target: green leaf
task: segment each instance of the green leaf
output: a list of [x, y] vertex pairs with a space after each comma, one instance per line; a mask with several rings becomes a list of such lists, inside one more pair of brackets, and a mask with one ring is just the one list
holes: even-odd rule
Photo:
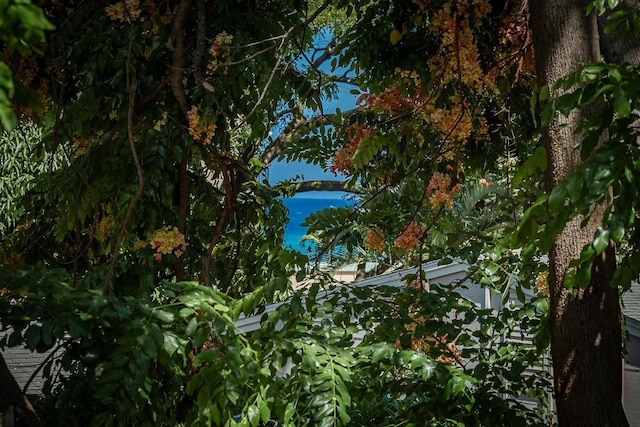
[[551, 100], [545, 107], [542, 111], [540, 115], [540, 128], [544, 128], [548, 127], [552, 120], [555, 113], [555, 102]]
[[574, 173], [569, 176], [566, 181], [565, 186], [568, 195], [571, 202], [574, 203], [578, 200], [581, 194], [581, 191], [583, 187], [584, 180], [581, 174]]
[[522, 221], [518, 228], [517, 235], [518, 241], [523, 242], [529, 242], [534, 241], [536, 237], [539, 229], [536, 219], [532, 217], [529, 217]]
[[610, 229], [611, 233], [611, 238], [614, 242], [619, 243], [621, 243], [623, 238], [624, 238], [625, 233], [625, 229], [623, 225], [616, 225], [616, 226]]
[[203, 327], [196, 330], [193, 337], [192, 345], [194, 348], [198, 348], [202, 346], [204, 343], [209, 337], [209, 330]]
[[[217, 303], [212, 307], [216, 310], [225, 313], [229, 311], [231, 311], [230, 310], [229, 306]], [[253, 309], [252, 309], [249, 311], [253, 311]]]
[[284, 413], [283, 422], [288, 426], [295, 412], [296, 407], [293, 402], [290, 402], [286, 404], [286, 405]]
[[195, 316], [191, 318], [185, 329], [185, 336], [189, 336], [193, 335], [194, 332], [198, 326], [198, 321]]
[[633, 271], [628, 265], [624, 265], [616, 269], [613, 280], [613, 284], [617, 286], [618, 285], [622, 287], [623, 291], [625, 291], [629, 289], [631, 285], [633, 278]]
[[264, 400], [260, 400], [258, 407], [259, 407], [260, 417], [263, 423], [268, 423], [271, 417], [271, 410], [270, 410], [268, 405]]
[[546, 149], [542, 146], [538, 146], [533, 153], [522, 165], [516, 172], [512, 180], [512, 184], [515, 186], [519, 186], [525, 179], [533, 176], [537, 173], [545, 171], [547, 167], [547, 156]]
[[28, 348], [32, 350], [37, 348], [39, 346], [41, 339], [40, 326], [33, 324], [29, 326], [24, 335], [25, 342]]
[[384, 146], [389, 138], [390, 137], [385, 136], [371, 135], [366, 137], [361, 141], [352, 157], [352, 166], [358, 169], [360, 169], [368, 165]]
[[573, 267], [579, 266], [585, 264], [590, 264], [593, 260], [596, 255], [596, 250], [594, 245], [587, 245], [582, 248], [579, 259], [573, 260], [570, 264], [570, 266]]
[[179, 342], [176, 336], [172, 334], [165, 334], [164, 339], [163, 348], [171, 358], [182, 346]]
[[630, 116], [631, 108], [630, 102], [625, 93], [620, 86], [617, 86], [614, 91], [613, 105], [616, 115], [620, 118], [626, 118]]
[[[157, 357], [159, 346], [153, 338], [149, 335], [144, 335], [137, 338], [138, 343], [139, 343], [143, 353], [147, 355], [149, 358], [154, 359]], [[164, 342], [164, 337], [163, 340]]]
[[154, 310], [154, 315], [160, 320], [166, 323], [171, 323], [173, 322], [175, 318], [174, 314], [168, 311], [160, 309], [156, 309], [158, 310]]
[[548, 85], [546, 85], [542, 87], [539, 92], [538, 99], [541, 101], [546, 101], [548, 98], [549, 100], [550, 93], [550, 89]]
[[618, 68], [613, 67], [608, 70], [608, 74], [611, 79], [616, 82], [620, 83], [622, 80], [622, 76]]
[[554, 215], [559, 213], [565, 205], [567, 193], [564, 182], [554, 187], [549, 196], [548, 202], [549, 210], [550, 214]]
[[210, 391], [209, 387], [205, 386], [202, 386], [198, 392], [198, 394], [196, 400], [198, 407], [203, 408], [208, 408], [211, 403], [210, 395]]
[[8, 103], [4, 103], [0, 100], [0, 123], [4, 129], [9, 130], [14, 129], [17, 125], [17, 120], [13, 112], [13, 111]]
[[371, 356], [371, 362], [374, 363], [378, 363], [381, 359], [386, 358], [387, 358], [396, 350], [391, 348], [388, 345], [384, 344], [379, 344], [375, 350], [373, 352]]
[[592, 268], [590, 263], [584, 263], [577, 268], [575, 275], [575, 284], [581, 288], [586, 289], [589, 284], [591, 276]]
[[[578, 73], [580, 77], [580, 81], [587, 82], [585, 81], [595, 80], [602, 72], [607, 70], [609, 66], [608, 64], [604, 64], [600, 63], [601, 64], [592, 64], [585, 67], [580, 71]], [[576, 81], [569, 80], [567, 83], [569, 87], [573, 85]]]
[[257, 427], [260, 422], [260, 412], [258, 408], [257, 409], [255, 405], [250, 405], [247, 409], [247, 414], [248, 420], [251, 426], [256, 427]]
[[147, 331], [149, 335], [157, 347], [161, 347], [163, 345], [165, 337], [161, 329], [157, 324], [153, 323], [152, 323], [147, 326]]
[[296, 281], [298, 282], [302, 282], [306, 276], [306, 270], [304, 269], [300, 269], [296, 274]]
[[593, 245], [597, 255], [601, 254], [609, 245], [610, 241], [610, 230], [599, 227], [596, 232], [595, 237], [593, 241]]

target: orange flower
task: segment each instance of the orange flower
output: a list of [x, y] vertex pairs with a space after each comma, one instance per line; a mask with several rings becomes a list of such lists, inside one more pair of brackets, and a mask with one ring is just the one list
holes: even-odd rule
[[347, 144], [343, 147], [337, 150], [332, 160], [332, 164], [330, 170], [335, 176], [339, 172], [346, 176], [349, 176], [349, 171], [353, 157], [361, 142], [367, 137], [373, 134], [373, 129], [363, 128], [358, 125], [354, 125], [347, 128], [346, 131], [348, 139]]
[[189, 125], [188, 131], [191, 137], [195, 140], [201, 142], [205, 145], [211, 144], [214, 135], [216, 131], [216, 127], [215, 124], [206, 124], [200, 115], [198, 107], [194, 105], [187, 113], [187, 117]]
[[380, 254], [384, 252], [384, 235], [383, 231], [379, 228], [373, 229], [368, 229], [364, 241], [365, 246], [370, 248], [376, 252]]
[[141, 11], [139, 7], [139, 0], [124, 0], [126, 1], [121, 1], [106, 7], [105, 8], [106, 15], [112, 20], [117, 21], [124, 23], [131, 23], [139, 19], [141, 14]]
[[358, 104], [362, 110], [369, 111], [375, 111], [394, 116], [412, 109], [416, 106], [416, 99], [406, 98], [402, 95], [400, 88], [398, 86], [394, 86], [386, 89], [383, 92], [377, 95], [371, 94], [364, 94], [359, 97]]
[[452, 206], [454, 197], [461, 188], [459, 184], [452, 186], [452, 181], [451, 177], [440, 172], [437, 172], [433, 174], [425, 191], [429, 198], [429, 202], [433, 208], [443, 206], [450, 209]]
[[424, 233], [420, 226], [415, 222], [410, 222], [406, 227], [400, 236], [397, 237], [394, 242], [393, 247], [407, 252], [414, 249], [419, 245]]

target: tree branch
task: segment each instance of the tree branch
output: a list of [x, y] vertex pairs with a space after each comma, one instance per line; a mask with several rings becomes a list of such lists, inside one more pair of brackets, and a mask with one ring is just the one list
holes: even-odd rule
[[358, 76], [354, 77], [347, 77], [348, 72], [341, 75], [329, 74], [324, 73], [323, 76], [327, 80], [338, 83], [343, 83], [351, 85], [358, 87], [360, 86], [360, 82]]
[[235, 206], [237, 198], [235, 180], [235, 171], [226, 163], [224, 159], [212, 146], [208, 151], [219, 168], [220, 172], [221, 185], [224, 189], [224, 199], [222, 211], [218, 217], [211, 238], [203, 264], [203, 276], [200, 281], [207, 285], [211, 285], [211, 264], [214, 248], [220, 241], [232, 215], [236, 211]]
[[305, 181], [289, 184], [277, 185], [274, 189], [274, 195], [280, 195], [283, 193], [291, 193], [289, 192], [299, 193], [313, 191], [337, 191], [346, 192], [354, 194], [361, 194], [364, 190], [358, 186], [351, 186], [349, 182], [345, 181], [331, 180], [312, 180], [310, 181]]
[[[328, 7], [331, 2], [330, 0], [326, 0], [323, 4], [319, 6], [313, 14], [304, 21], [292, 27], [283, 35], [277, 50], [282, 49], [289, 40], [302, 32], [306, 30], [307, 26], [312, 22]], [[241, 122], [233, 129], [236, 130], [246, 123], [251, 116], [255, 113], [264, 99], [276, 73], [280, 66], [285, 56], [283, 53], [282, 55], [278, 55], [276, 62], [272, 69], [270, 74], [264, 87], [254, 106]]]
[[[265, 53], [273, 50], [279, 47], [279, 45], [274, 44], [258, 51], [248, 56], [238, 60], [234, 61], [228, 61], [221, 64], [221, 65], [226, 66], [238, 65], [249, 61]], [[285, 39], [288, 34], [278, 37], [284, 39]]]
[[[285, 128], [266, 148], [260, 158], [264, 168], [267, 168], [284, 150], [292, 142], [308, 133], [308, 129], [313, 128], [317, 128], [323, 125], [330, 124], [336, 114], [324, 114], [308, 118], [299, 116], [294, 118]], [[351, 111], [343, 112], [343, 114], [351, 112]]]
[[186, 93], [182, 83], [182, 77], [184, 66], [186, 61], [185, 46], [185, 27], [189, 11], [192, 5], [192, 0], [183, 0], [177, 8], [172, 29], [172, 35], [175, 41], [175, 48], [172, 59], [170, 83], [175, 98], [183, 114], [186, 119], [189, 109], [189, 105]]
[[317, 49], [323, 51], [321, 55], [314, 59], [315, 54], [309, 59], [305, 53], [304, 56], [308, 63], [310, 68], [311, 68], [322, 78], [331, 81], [344, 83], [356, 86], [359, 86], [358, 77], [348, 77], [349, 70], [341, 75], [331, 74], [325, 72], [319, 69], [327, 60], [331, 58], [339, 45], [338, 39], [334, 38], [323, 48]]
[[144, 183], [144, 179], [143, 170], [137, 154], [133, 132], [133, 119], [135, 102], [136, 84], [136, 80], [132, 79], [130, 69], [131, 65], [130, 62], [133, 37], [134, 36], [130, 35], [128, 58], [126, 66], [126, 77], [129, 94], [129, 100], [127, 118], [127, 131], [130, 148], [137, 175], [137, 188], [135, 193], [131, 199], [128, 207], [121, 227], [113, 248], [112, 258], [103, 285], [103, 295], [107, 295], [111, 289], [111, 280], [115, 271], [116, 262], [120, 253], [120, 249], [125, 237], [126, 231], [131, 220], [136, 205], [143, 195]]
[[196, 0], [197, 20], [197, 35], [196, 48], [193, 56], [192, 67], [194, 74], [196, 83], [201, 84], [204, 80], [201, 64], [206, 51], [206, 9], [205, 0]]

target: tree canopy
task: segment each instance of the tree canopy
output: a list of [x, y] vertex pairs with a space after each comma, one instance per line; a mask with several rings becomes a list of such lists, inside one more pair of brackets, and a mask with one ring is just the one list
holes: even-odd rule
[[[471, 1], [149, 1], [125, 0], [106, 5], [89, 2], [8, 2], [0, 26], [0, 118], [5, 129], [32, 120], [43, 136], [19, 139], [23, 126], [6, 135], [3, 158], [17, 158], [20, 151], [39, 153], [5, 169], [13, 185], [1, 188], [14, 203], [2, 233], [0, 281], [2, 325], [13, 329], [0, 344], [63, 350], [62, 358], [46, 360], [46, 396], [36, 409], [47, 425], [392, 425], [543, 425], [548, 425], [549, 412], [525, 407], [516, 398], [526, 395], [545, 405], [547, 377], [522, 375], [528, 367], [539, 367], [550, 339], [558, 336], [560, 293], [593, 289], [616, 298], [597, 331], [619, 330], [607, 345], [609, 361], [620, 360], [618, 287], [625, 289], [638, 274], [635, 204], [637, 200], [636, 67], [633, 56], [621, 56], [620, 43], [635, 47], [636, 9], [616, 2], [572, 2], [577, 17], [602, 26], [600, 55], [571, 57], [567, 63], [539, 54], [541, 42], [562, 45], [563, 28], [539, 24], [553, 1], [531, 11], [527, 2]], [[315, 188], [341, 189], [359, 194], [354, 208], [320, 211], [308, 218], [309, 232], [318, 238], [320, 256], [341, 246], [384, 264], [421, 265], [425, 260], [457, 258], [474, 266], [467, 277], [506, 296], [514, 285], [521, 304], [498, 314], [476, 308], [454, 290], [424, 285], [424, 272], [408, 277], [405, 290], [335, 287], [321, 274], [306, 289], [293, 289], [292, 276], [302, 281], [310, 265], [304, 255], [282, 248], [287, 213], [280, 197]], [[308, 161], [334, 173], [337, 181], [268, 183], [265, 172], [275, 159]], [[337, 94], [337, 84], [348, 84], [359, 96], [355, 111], [324, 112], [324, 102]], [[239, 334], [235, 322], [277, 301], [282, 303], [250, 337]], [[573, 258], [557, 257], [558, 238], [569, 224], [576, 223]], [[575, 134], [553, 134], [563, 120], [557, 113], [578, 117]], [[534, 344], [515, 344], [505, 339], [521, 329], [535, 331]], [[569, 165], [557, 161], [554, 153], [577, 146], [582, 156]], [[614, 28], [628, 28], [627, 42], [606, 35]], [[617, 270], [598, 267], [614, 263], [613, 245], [621, 248]], [[591, 48], [597, 35], [584, 29], [585, 43]], [[568, 359], [553, 352], [556, 372]], [[288, 360], [294, 363], [288, 375], [280, 375]], [[580, 400], [579, 391], [558, 405]], [[556, 392], [566, 393], [556, 373]], [[550, 267], [539, 260], [550, 251]]]

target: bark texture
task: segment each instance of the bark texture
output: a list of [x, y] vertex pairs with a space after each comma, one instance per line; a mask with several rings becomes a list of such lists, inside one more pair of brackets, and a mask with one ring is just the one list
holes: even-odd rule
[[23, 394], [21, 389], [12, 375], [1, 353], [0, 354], [0, 427], [37, 427], [41, 426], [40, 420], [28, 400]]
[[[562, 285], [571, 261], [578, 258], [582, 248], [593, 240], [594, 233], [602, 218], [602, 207], [594, 205], [592, 218], [585, 226], [581, 226], [582, 216], [572, 220], [557, 238], [549, 252], [550, 266], [549, 282], [550, 288], [551, 346], [553, 363], [555, 395], [559, 426], [603, 427], [607, 426], [618, 427], [629, 426], [622, 407], [621, 332], [621, 317], [618, 290], [609, 285], [615, 271], [615, 248], [611, 245], [593, 264], [591, 281], [580, 288], [567, 290]], [[597, 62], [602, 58], [597, 17], [585, 15], [586, 0], [537, 0], [529, 3], [538, 77], [541, 84], [553, 84], [560, 78], [580, 68], [583, 64]], [[569, 117], [557, 116], [543, 134], [548, 156], [546, 183], [548, 192], [579, 165], [579, 153], [574, 148], [580, 137], [574, 133], [581, 119], [589, 116], [593, 111], [582, 110], [573, 112]]]

